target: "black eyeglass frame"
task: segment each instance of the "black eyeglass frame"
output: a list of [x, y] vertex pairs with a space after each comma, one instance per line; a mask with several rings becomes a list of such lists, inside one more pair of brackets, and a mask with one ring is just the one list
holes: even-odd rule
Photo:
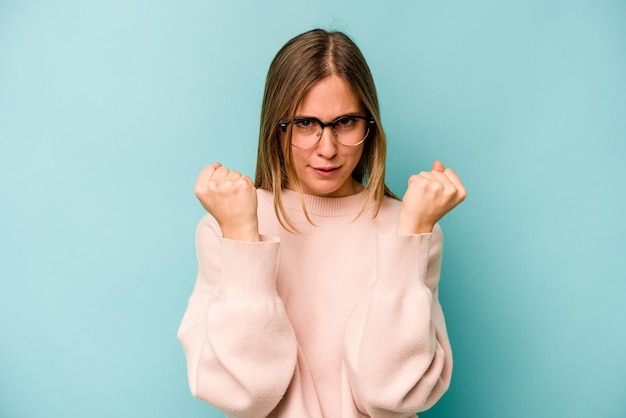
[[[278, 122], [278, 126], [285, 134], [289, 124], [293, 122], [295, 123], [301, 121], [315, 121], [321, 128], [322, 134], [325, 127], [331, 127], [332, 131], [335, 136], [337, 135], [335, 129], [336, 125], [343, 119], [348, 118], [355, 118], [364, 120], [368, 122], [367, 130], [363, 139], [357, 143], [352, 145], [348, 145], [344, 144], [339, 141], [338, 142], [345, 146], [350, 146], [352, 147], [357, 146], [364, 142], [368, 135], [371, 127], [375, 124], [375, 120], [371, 117], [349, 114], [343, 115], [331, 122], [324, 122], [315, 117], [297, 117], [287, 120], [282, 120]], [[322, 135], [319, 138], [310, 148], [318, 143]], [[294, 146], [298, 148], [302, 148], [297, 146], [292, 144]]]

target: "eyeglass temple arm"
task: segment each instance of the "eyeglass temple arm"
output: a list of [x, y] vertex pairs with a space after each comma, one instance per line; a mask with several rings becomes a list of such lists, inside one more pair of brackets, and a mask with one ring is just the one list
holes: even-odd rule
[[292, 122], [289, 120], [278, 121], [278, 125], [281, 129], [283, 133], [285, 133], [287, 128], [287, 126]]

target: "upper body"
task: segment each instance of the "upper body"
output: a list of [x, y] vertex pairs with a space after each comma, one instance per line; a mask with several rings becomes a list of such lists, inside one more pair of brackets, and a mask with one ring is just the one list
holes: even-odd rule
[[270, 192], [258, 190], [258, 216], [261, 241], [253, 243], [222, 238], [219, 224], [208, 214], [196, 230], [199, 267], [197, 281], [178, 334], [189, 362], [190, 383], [193, 394], [235, 417], [408, 417], [433, 405], [449, 386], [452, 368], [451, 353], [442, 312], [437, 293], [442, 250], [442, 235], [437, 225], [430, 234], [396, 235], [400, 201], [385, 198], [377, 217], [373, 218], [373, 207], [357, 218], [365, 197], [365, 192], [338, 198], [304, 196], [313, 226], [302, 214], [298, 193], [283, 191], [284, 206], [301, 233], [288, 232], [278, 223]]
[[234, 417], [407, 417], [431, 406], [449, 386], [451, 370], [451, 354], [437, 290], [443, 241], [437, 222], [465, 198], [466, 192], [456, 172], [436, 161], [430, 170], [409, 177], [407, 191], [399, 201], [385, 185], [386, 140], [371, 72], [357, 46], [343, 33], [314, 30], [295, 37], [280, 50], [270, 66], [263, 101], [255, 181], [217, 163], [204, 167], [196, 181], [195, 194], [208, 213], [199, 225], [196, 238], [199, 267], [197, 281], [178, 334], [186, 354], [191, 392]]

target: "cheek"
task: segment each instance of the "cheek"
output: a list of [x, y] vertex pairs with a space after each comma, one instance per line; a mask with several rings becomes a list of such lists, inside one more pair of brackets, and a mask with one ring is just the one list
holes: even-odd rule
[[301, 167], [307, 163], [309, 157], [310, 151], [297, 149], [298, 148], [292, 148], [292, 157], [294, 166], [297, 168]]
[[296, 177], [302, 179], [306, 172], [306, 167], [308, 163], [308, 156], [306, 152], [301, 150], [293, 149], [291, 156], [291, 162], [287, 162], [286, 165], [292, 165], [288, 168], [287, 172]]
[[353, 163], [355, 167], [357, 166], [363, 156], [363, 149], [362, 147], [358, 150], [353, 150], [353, 152], [351, 156], [349, 157], [350, 159]]

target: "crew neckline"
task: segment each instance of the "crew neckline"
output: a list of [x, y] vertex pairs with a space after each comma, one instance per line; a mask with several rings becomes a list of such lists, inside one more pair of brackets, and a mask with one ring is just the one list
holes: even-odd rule
[[[328, 197], [303, 194], [306, 209], [310, 216], [320, 216], [325, 217], [332, 216], [353, 215], [360, 212], [366, 200], [368, 191], [367, 188], [352, 195], [341, 197]], [[282, 189], [281, 194], [282, 202], [285, 209], [289, 211], [302, 211], [301, 203], [299, 193], [295, 191], [287, 189]], [[267, 194], [270, 200], [274, 199], [271, 191], [263, 190]], [[371, 206], [373, 202], [369, 202], [368, 206]]]

